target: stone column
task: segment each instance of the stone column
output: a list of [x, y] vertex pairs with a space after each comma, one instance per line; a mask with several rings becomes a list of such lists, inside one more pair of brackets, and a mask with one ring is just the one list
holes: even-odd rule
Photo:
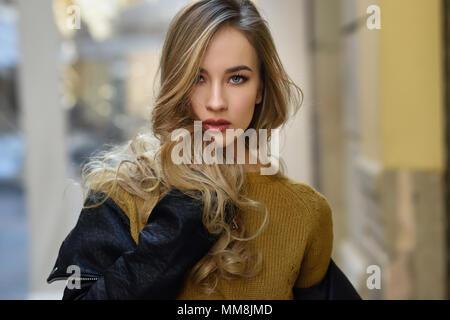
[[65, 286], [65, 281], [49, 286], [45, 280], [51, 271], [63, 238], [67, 231], [66, 219], [67, 215], [66, 205], [63, 199], [65, 186], [66, 168], [65, 123], [64, 112], [60, 102], [59, 67], [59, 37], [54, 21], [51, 0], [17, 0], [19, 12], [20, 57], [19, 84], [21, 115], [21, 122], [25, 138], [26, 145], [24, 182], [26, 193], [26, 204], [29, 233], [29, 282], [30, 298], [45, 298], [48, 291]]

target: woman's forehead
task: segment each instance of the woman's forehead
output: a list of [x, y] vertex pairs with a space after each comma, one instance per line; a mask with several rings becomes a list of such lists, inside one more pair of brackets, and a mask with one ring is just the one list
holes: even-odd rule
[[226, 72], [226, 70], [232, 67], [244, 65], [256, 71], [257, 66], [257, 54], [255, 50], [243, 33], [232, 27], [226, 27], [218, 30], [209, 43], [200, 67], [209, 72]]

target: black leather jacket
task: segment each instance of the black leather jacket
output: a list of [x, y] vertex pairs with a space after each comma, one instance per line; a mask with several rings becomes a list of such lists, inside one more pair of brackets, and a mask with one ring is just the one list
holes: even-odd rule
[[[95, 299], [175, 299], [183, 284], [185, 275], [210, 249], [218, 238], [207, 231], [202, 222], [202, 204], [176, 189], [172, 189], [154, 207], [146, 225], [139, 235], [139, 245], [135, 243], [131, 235], [128, 217], [112, 199], [108, 198], [105, 203], [95, 208], [82, 210], [76, 225], [62, 243], [54, 268], [47, 279], [48, 283], [58, 280], [70, 280], [71, 286], [67, 285], [63, 294], [62, 300]], [[360, 299], [359, 295], [345, 276], [331, 259], [325, 278], [319, 284], [307, 289], [293, 288], [294, 299]], [[95, 203], [90, 196], [85, 204], [89, 205]], [[232, 210], [228, 210], [227, 221], [232, 217]]]

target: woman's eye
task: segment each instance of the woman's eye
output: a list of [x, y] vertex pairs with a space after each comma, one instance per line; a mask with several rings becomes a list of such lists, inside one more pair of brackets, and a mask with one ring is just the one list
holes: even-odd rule
[[[233, 83], [236, 84], [242, 83], [246, 81], [247, 79], [246, 77], [239, 75], [235, 75], [231, 77]], [[238, 80], [243, 80], [241, 81]]]
[[198, 76], [197, 81], [197, 83], [201, 82], [200, 79], [200, 78], [204, 78], [201, 76], [202, 75]]

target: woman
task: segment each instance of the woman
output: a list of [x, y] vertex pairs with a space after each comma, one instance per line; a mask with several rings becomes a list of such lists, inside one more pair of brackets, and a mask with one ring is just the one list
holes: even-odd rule
[[[160, 89], [152, 114], [151, 132], [138, 135], [126, 145], [99, 156], [86, 165], [83, 172], [83, 185], [88, 192], [85, 204], [77, 224], [62, 244], [55, 267], [47, 281], [69, 277], [69, 284], [64, 293], [64, 299], [124, 299], [133, 298], [168, 299], [279, 299], [308, 298], [307, 288], [318, 290], [319, 286], [329, 285], [333, 234], [331, 210], [325, 198], [308, 185], [296, 182], [284, 176], [283, 171], [268, 175], [260, 174], [265, 169], [278, 167], [273, 149], [268, 161], [250, 162], [250, 155], [267, 148], [266, 142], [272, 138], [272, 131], [282, 126], [299, 109], [302, 92], [290, 79], [280, 61], [267, 25], [250, 0], [203, 0], [189, 3], [172, 20], [165, 40], [160, 63]], [[181, 142], [198, 141], [198, 121], [202, 121], [200, 143], [186, 144], [180, 149]], [[252, 139], [244, 139], [243, 131], [256, 133], [256, 149]], [[244, 153], [237, 145], [245, 140]], [[181, 141], [173, 132], [183, 132]], [[313, 297], [319, 297], [326, 291], [322, 290]], [[290, 114], [288, 107], [289, 103], [294, 107]]]

